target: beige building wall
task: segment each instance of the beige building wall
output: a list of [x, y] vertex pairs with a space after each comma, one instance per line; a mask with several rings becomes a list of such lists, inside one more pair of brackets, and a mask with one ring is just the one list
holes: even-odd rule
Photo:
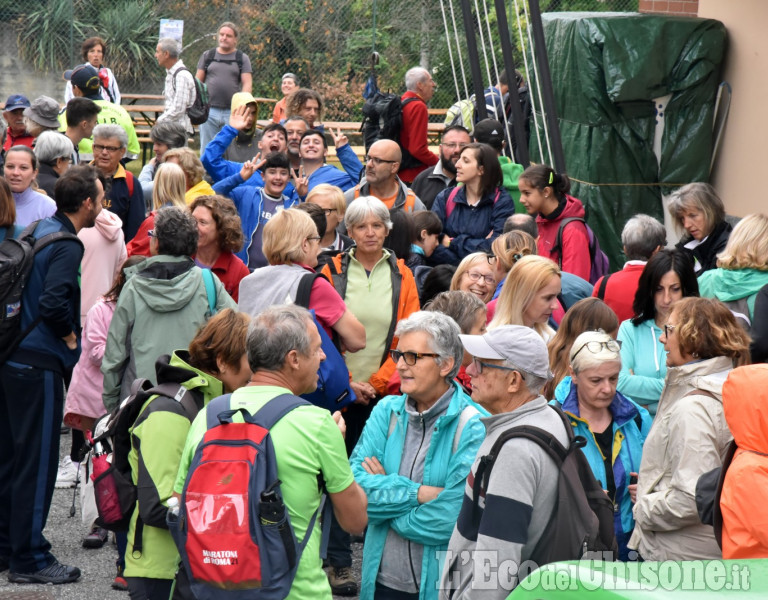
[[768, 212], [768, 204], [761, 189], [768, 170], [768, 118], [765, 113], [768, 106], [768, 45], [766, 41], [766, 24], [768, 20], [768, 0], [699, 0], [699, 17], [717, 19], [725, 24], [728, 34], [728, 48], [722, 78], [732, 86], [733, 94], [729, 115], [713, 172], [712, 182], [724, 200], [727, 213], [743, 217], [752, 212]]

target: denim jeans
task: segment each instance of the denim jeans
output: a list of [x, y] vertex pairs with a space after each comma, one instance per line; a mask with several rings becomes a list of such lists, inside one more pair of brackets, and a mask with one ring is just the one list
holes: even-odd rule
[[211, 107], [207, 121], [199, 126], [200, 140], [200, 155], [202, 155], [207, 145], [225, 125], [229, 124], [230, 110], [221, 108]]

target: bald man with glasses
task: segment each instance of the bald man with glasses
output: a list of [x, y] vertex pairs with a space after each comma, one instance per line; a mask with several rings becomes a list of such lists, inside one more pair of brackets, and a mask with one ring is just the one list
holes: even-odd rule
[[364, 176], [360, 183], [352, 189], [345, 192], [345, 199], [348, 206], [356, 198], [360, 196], [373, 196], [379, 199], [390, 209], [402, 209], [409, 213], [418, 210], [426, 210], [425, 206], [412, 189], [407, 186], [398, 176], [402, 158], [402, 153], [397, 143], [391, 140], [382, 139], [372, 144], [365, 159], [365, 169]]

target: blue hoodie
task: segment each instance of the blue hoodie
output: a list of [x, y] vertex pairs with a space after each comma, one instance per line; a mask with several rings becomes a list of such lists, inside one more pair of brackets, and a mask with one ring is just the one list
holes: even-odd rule
[[[614, 511], [614, 527], [619, 547], [619, 558], [626, 561], [628, 552], [627, 544], [634, 528], [633, 506], [628, 489], [631, 472], [639, 473], [642, 454], [642, 447], [651, 428], [652, 418], [647, 411], [617, 391], [609, 409], [613, 417], [613, 470], [616, 493], [615, 499], [618, 510]], [[582, 450], [596, 478], [605, 486], [606, 478], [604, 457], [587, 422], [581, 418], [578, 403], [578, 392], [570, 377], [565, 377], [555, 390], [555, 398], [550, 404], [559, 403], [569, 418], [575, 435], [584, 437], [588, 443]]]

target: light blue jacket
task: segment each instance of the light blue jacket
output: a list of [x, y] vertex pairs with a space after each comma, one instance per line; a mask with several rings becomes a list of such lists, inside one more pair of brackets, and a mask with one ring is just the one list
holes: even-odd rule
[[[617, 391], [609, 409], [613, 417], [613, 429], [614, 439], [612, 451], [612, 459], [618, 511], [614, 512], [614, 526], [621, 559], [625, 561], [628, 550], [626, 546], [634, 527], [633, 504], [630, 498], [628, 488], [631, 472], [639, 473], [642, 454], [642, 447], [651, 428], [652, 418], [646, 410]], [[607, 481], [605, 468], [604, 457], [587, 422], [581, 418], [578, 404], [577, 387], [571, 383], [571, 377], [566, 377], [555, 389], [555, 398], [549, 404], [559, 403], [569, 418], [575, 435], [584, 437], [588, 443], [582, 450], [596, 478], [605, 486]]]
[[653, 319], [648, 319], [635, 326], [629, 319], [621, 323], [617, 338], [622, 343], [621, 352], [622, 365], [617, 388], [641, 405], [647, 407], [651, 415], [655, 415], [667, 372], [666, 355], [663, 345], [659, 340], [662, 332]]
[[[418, 504], [417, 495], [420, 484], [398, 474], [402, 455], [408, 417], [405, 407], [407, 395], [384, 397], [372, 411], [350, 460], [355, 479], [367, 494], [369, 522], [363, 554], [361, 600], [372, 600], [388, 531], [391, 527], [398, 535], [424, 547], [420, 583], [420, 599], [438, 598], [437, 584], [441, 575], [437, 552], [446, 550], [462, 504], [466, 479], [485, 434], [485, 428], [479, 418], [489, 414], [476, 404], [453, 382], [454, 392], [446, 413], [437, 419], [424, 465], [423, 484], [445, 488], [436, 499], [424, 504]], [[363, 458], [374, 456], [380, 461], [388, 475], [370, 475], [362, 467]], [[460, 420], [465, 421], [454, 453], [455, 437]], [[393, 412], [396, 418], [393, 431], [389, 434]]]

